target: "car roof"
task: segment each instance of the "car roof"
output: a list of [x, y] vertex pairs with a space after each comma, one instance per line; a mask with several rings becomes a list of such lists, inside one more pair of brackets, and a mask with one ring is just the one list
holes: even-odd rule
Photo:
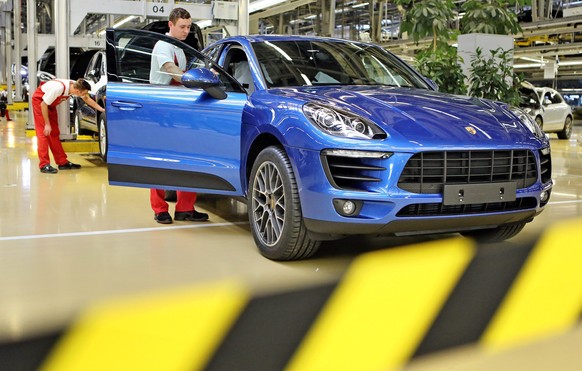
[[367, 45], [372, 45], [361, 42], [342, 39], [329, 37], [312, 36], [300, 35], [239, 35], [226, 38], [218, 41], [219, 42], [224, 42], [235, 41], [252, 43], [256, 42], [275, 41], [326, 41], [348, 43]]
[[553, 93], [557, 93], [558, 92], [554, 89], [549, 87], [537, 87], [534, 89], [538, 92], [548, 92], [548, 91]]

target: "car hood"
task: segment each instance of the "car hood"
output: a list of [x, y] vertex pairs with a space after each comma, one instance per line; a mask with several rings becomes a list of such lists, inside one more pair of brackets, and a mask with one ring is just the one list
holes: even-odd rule
[[462, 96], [458, 96], [427, 90], [378, 86], [342, 86], [340, 87], [309, 87], [272, 89], [270, 93], [296, 99], [306, 102], [317, 102], [352, 112], [373, 121], [386, 131], [389, 138], [405, 140], [414, 143], [427, 143], [456, 145], [469, 143], [475, 145], [481, 142], [495, 141], [496, 145], [508, 144], [514, 146], [516, 142], [531, 140], [533, 135], [503, 104], [481, 99]]

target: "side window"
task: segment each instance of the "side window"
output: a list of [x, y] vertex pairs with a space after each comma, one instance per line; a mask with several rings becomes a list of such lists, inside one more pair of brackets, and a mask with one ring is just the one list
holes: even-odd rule
[[96, 55], [96, 58], [94, 62], [91, 67], [91, 70], [94, 71], [94, 75], [97, 80], [99, 80], [101, 78], [102, 72], [103, 72], [101, 68], [102, 64], [102, 54], [98, 52]]
[[[137, 35], [129, 32], [127, 33], [120, 32], [116, 45], [116, 56], [118, 77], [124, 82], [145, 83], [150, 83], [150, 71], [152, 67], [153, 50], [160, 37], [156, 34], [141, 34]], [[169, 48], [181, 49], [183, 54], [176, 52], [174, 55], [174, 61], [178, 61], [182, 65], [187, 66], [189, 61], [197, 59], [190, 49], [183, 44], [170, 38], [163, 38]], [[177, 59], [183, 59], [185, 56], [185, 62]]]
[[251, 94], [255, 89], [254, 81], [247, 56], [245, 52], [241, 47], [231, 46], [228, 50], [224, 59], [224, 63], [223, 67], [226, 71], [230, 75], [241, 84], [248, 94]]
[[[111, 30], [112, 34], [108, 34], [108, 54], [110, 50], [109, 44], [114, 46], [114, 64], [108, 63], [113, 70], [107, 72], [112, 80], [129, 83], [136, 83], [149, 84], [152, 77], [155, 82], [169, 86], [171, 79], [161, 79], [160, 74], [168, 78], [168, 73], [161, 69], [157, 68], [153, 62], [159, 63], [164, 61], [164, 56], [173, 55], [178, 66], [183, 66], [184, 71], [196, 68], [207, 68], [212, 70], [219, 78], [225, 90], [235, 92], [243, 92], [242, 88], [214, 62], [196, 50], [180, 41], [164, 35], [146, 31], [126, 29], [128, 30]], [[168, 53], [164, 52], [162, 48], [166, 48], [172, 52]], [[159, 71], [156, 76], [154, 71]]]
[[552, 103], [551, 98], [551, 96], [549, 92], [548, 92], [544, 94], [544, 98], [543, 99], [544, 105], [548, 105]]
[[552, 99], [551, 97], [552, 104], [558, 104], [562, 103], [562, 100], [559, 94], [558, 93], [554, 93], [556, 94], [553, 94]]
[[212, 60], [217, 63], [220, 55], [221, 46], [219, 45], [217, 46], [209, 48], [206, 52], [205, 51], [206, 56]]

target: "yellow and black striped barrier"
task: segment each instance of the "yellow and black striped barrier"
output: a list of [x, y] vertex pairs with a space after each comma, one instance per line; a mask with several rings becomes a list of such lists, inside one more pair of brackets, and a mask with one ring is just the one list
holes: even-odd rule
[[30, 340], [0, 345], [0, 369], [11, 370], [9, 362], [23, 362], [33, 368], [49, 371], [134, 370], [286, 370], [290, 371], [329, 370], [389, 370], [402, 368], [419, 356], [471, 343], [487, 351], [505, 350], [567, 331], [579, 324], [582, 311], [582, 244], [577, 236], [582, 219], [561, 222], [547, 229], [539, 240], [527, 245], [496, 247], [478, 246], [466, 238], [449, 239], [369, 253], [357, 258], [338, 283], [257, 297], [236, 283], [221, 283], [199, 288], [188, 288], [109, 302], [91, 307], [67, 330]]
[[7, 109], [11, 112], [16, 111], [28, 110], [29, 106], [28, 102], [15, 102], [7, 105]]

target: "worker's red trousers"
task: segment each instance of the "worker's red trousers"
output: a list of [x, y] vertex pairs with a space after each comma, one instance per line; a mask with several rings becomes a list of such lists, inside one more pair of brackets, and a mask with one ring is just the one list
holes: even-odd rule
[[[185, 212], [194, 210], [194, 206], [197, 196], [197, 194], [193, 192], [181, 191], [177, 191], [177, 201], [175, 209], [176, 212]], [[165, 191], [158, 189], [150, 189], [150, 198], [151, 206], [155, 214], [158, 214], [162, 212], [168, 212], [168, 204], [165, 200]]]
[[58, 125], [58, 116], [56, 106], [67, 98], [57, 99], [54, 103], [48, 106], [49, 121], [51, 128], [51, 132], [49, 136], [44, 136], [44, 120], [42, 114], [41, 105], [42, 99], [44, 94], [39, 86], [32, 97], [32, 101], [35, 129], [38, 143], [37, 144], [37, 151], [39, 159], [39, 168], [43, 168], [45, 166], [50, 164], [49, 148], [53, 155], [55, 161], [57, 165], [65, 165], [68, 161], [67, 156], [62, 146], [60, 139], [60, 131]]

